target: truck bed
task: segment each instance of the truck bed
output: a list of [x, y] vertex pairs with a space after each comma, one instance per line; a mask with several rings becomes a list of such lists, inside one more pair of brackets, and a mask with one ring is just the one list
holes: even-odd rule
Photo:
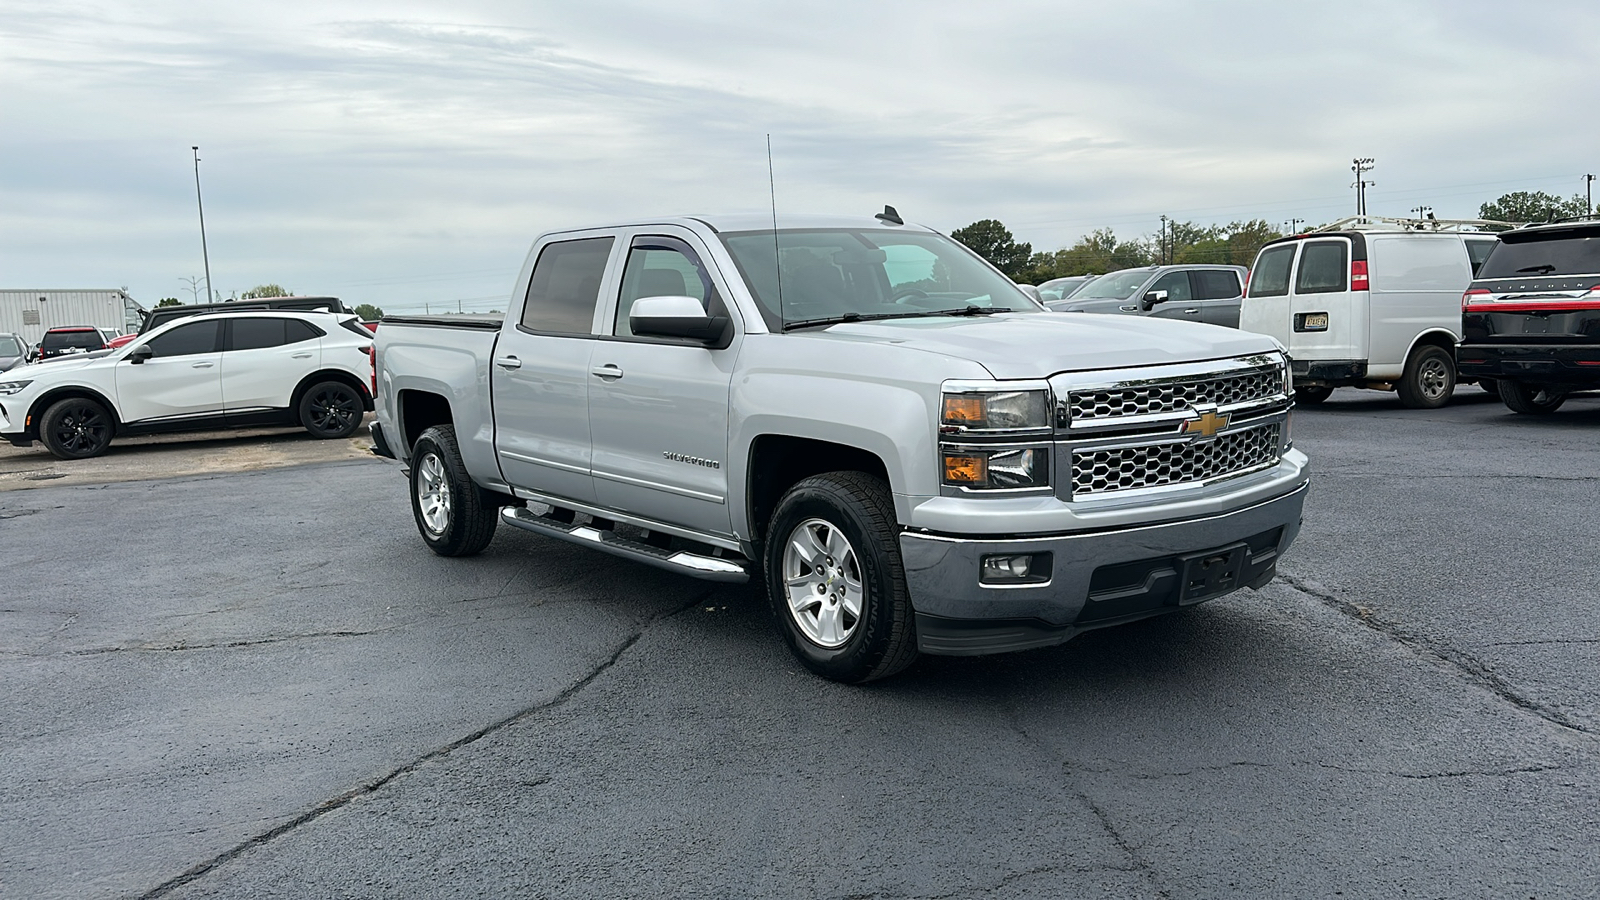
[[494, 331], [498, 331], [504, 319], [502, 314], [440, 314], [420, 316], [385, 316], [380, 323], [451, 328], [468, 328]]

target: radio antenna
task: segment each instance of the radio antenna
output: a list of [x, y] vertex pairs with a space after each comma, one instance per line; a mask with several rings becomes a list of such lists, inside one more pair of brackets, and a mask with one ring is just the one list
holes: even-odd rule
[[775, 180], [773, 169], [770, 132], [766, 135], [767, 145], [767, 155], [769, 166], [769, 188], [773, 227], [775, 270], [777, 285], [778, 308], [781, 330], [785, 323], [783, 312], [781, 273], [781, 255], [779, 247], [778, 230], [775, 195]]

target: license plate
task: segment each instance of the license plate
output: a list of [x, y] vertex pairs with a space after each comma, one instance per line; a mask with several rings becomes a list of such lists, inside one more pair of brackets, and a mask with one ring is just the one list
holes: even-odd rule
[[1304, 315], [1302, 322], [1302, 330], [1307, 331], [1324, 331], [1328, 329], [1329, 323], [1329, 317], [1328, 313], [1309, 313]]
[[1248, 544], [1241, 543], [1232, 546], [1181, 558], [1180, 571], [1181, 581], [1179, 595], [1179, 605], [1197, 602], [1227, 593], [1241, 586], [1243, 573], [1248, 557]]

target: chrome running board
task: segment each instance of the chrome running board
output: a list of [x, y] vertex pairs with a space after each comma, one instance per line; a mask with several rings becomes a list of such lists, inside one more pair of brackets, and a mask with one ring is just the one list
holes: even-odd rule
[[500, 508], [500, 517], [505, 523], [528, 531], [590, 547], [624, 558], [663, 569], [711, 581], [739, 583], [747, 582], [751, 576], [748, 565], [741, 561], [661, 548], [586, 524], [579, 525], [536, 514], [522, 507], [508, 506]]

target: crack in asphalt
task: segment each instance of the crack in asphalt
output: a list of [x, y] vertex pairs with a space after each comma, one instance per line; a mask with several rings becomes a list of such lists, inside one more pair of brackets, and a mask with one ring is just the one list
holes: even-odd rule
[[1475, 657], [1416, 633], [1399, 624], [1376, 617], [1371, 609], [1343, 599], [1315, 584], [1281, 572], [1275, 580], [1345, 616], [1417, 654], [1445, 664], [1464, 676], [1469, 682], [1488, 691], [1508, 703], [1559, 727], [1587, 736], [1594, 735], [1590, 728], [1573, 720], [1555, 708], [1523, 694], [1513, 684], [1494, 672]]
[[1143, 780], [1159, 780], [1191, 777], [1201, 773], [1226, 771], [1239, 768], [1260, 768], [1314, 767], [1349, 773], [1390, 777], [1409, 780], [1424, 780], [1478, 776], [1483, 777], [1506, 777], [1566, 770], [1572, 767], [1556, 765], [1540, 765], [1501, 769], [1467, 769], [1438, 772], [1402, 772], [1383, 769], [1361, 768], [1314, 761], [1288, 761], [1279, 763], [1241, 760], [1217, 765], [1199, 766], [1187, 770], [1164, 772], [1130, 772], [1124, 768], [1079, 768], [1082, 772]]
[[377, 778], [330, 799], [270, 829], [243, 841], [140, 895], [137, 900], [154, 900], [195, 881], [224, 864], [257, 847], [262, 846], [380, 789], [431, 762], [446, 757], [454, 751], [537, 714], [560, 707], [571, 700], [612, 667], [655, 625], [698, 606], [715, 592], [713, 586], [695, 597], [693, 601], [648, 618], [605, 659], [580, 679], [560, 691], [550, 700], [535, 704], [429, 752]]
[[1528, 646], [1558, 644], [1600, 644], [1600, 639], [1544, 639], [1540, 640], [1512, 641], [1489, 642], [1484, 646]]

